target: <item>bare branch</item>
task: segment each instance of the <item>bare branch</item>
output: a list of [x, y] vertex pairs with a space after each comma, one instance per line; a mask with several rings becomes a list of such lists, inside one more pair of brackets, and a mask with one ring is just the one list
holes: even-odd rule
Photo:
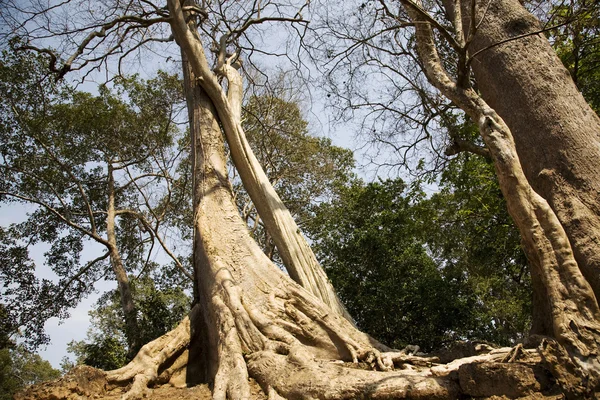
[[109, 257], [110, 253], [111, 252], [107, 252], [102, 255], [94, 259], [89, 262], [74, 275], [70, 278], [68, 282], [64, 283], [65, 284], [61, 283], [62, 288], [60, 292], [55, 296], [56, 301], [60, 300], [60, 299], [64, 294], [71, 284], [76, 280], [77, 280], [91, 268], [100, 261], [104, 260]]
[[148, 230], [149, 233], [156, 238], [163, 249], [175, 263], [178, 269], [189, 279], [193, 282], [194, 280], [193, 276], [188, 272], [178, 258], [169, 248], [166, 244], [161, 236], [159, 235], [158, 230], [154, 229], [146, 218], [140, 213], [133, 210], [123, 209], [116, 211], [116, 215], [122, 215], [126, 214], [134, 217], [140, 221]]
[[41, 206], [45, 209], [50, 212], [57, 217], [67, 225], [82, 233], [100, 243], [108, 247], [109, 243], [95, 232], [90, 231], [66, 217], [56, 209], [50, 205], [43, 201], [26, 196], [18, 194], [5, 191], [0, 191], [0, 195], [4, 195], [18, 199], [27, 202]]

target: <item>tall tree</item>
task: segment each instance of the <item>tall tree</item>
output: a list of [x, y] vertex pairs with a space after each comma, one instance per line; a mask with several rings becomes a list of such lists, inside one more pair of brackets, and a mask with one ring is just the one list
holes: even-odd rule
[[[144, 83], [124, 82], [119, 86], [130, 95], [131, 104], [124, 103], [104, 87], [97, 96], [46, 83], [47, 71], [41, 60], [29, 54], [5, 55], [0, 90], [2, 94], [2, 160], [0, 167], [4, 180], [0, 193], [5, 204], [24, 204], [32, 206], [34, 210], [22, 222], [3, 229], [3, 255], [9, 263], [2, 270], [6, 290], [3, 294], [12, 318], [29, 316], [15, 324], [37, 332], [38, 340], [45, 340], [40, 328], [50, 316], [61, 316], [83, 296], [93, 290], [93, 283], [106, 275], [108, 265], [117, 281], [127, 326], [127, 335], [130, 348], [134, 353], [142, 344], [137, 339], [139, 329], [128, 274], [134, 270], [145, 268], [154, 240], [165, 246], [158, 231], [166, 205], [152, 202], [147, 191], [150, 185], [166, 187], [167, 195], [171, 185], [169, 168], [174, 156], [168, 148], [176, 131], [172, 121], [173, 103], [180, 90], [176, 81], [166, 76]], [[46, 262], [60, 280], [56, 285], [47, 279], [39, 283], [32, 275], [34, 265], [28, 259], [29, 247], [38, 243], [48, 243], [50, 248], [45, 254]], [[91, 260], [81, 260], [88, 242], [98, 243], [105, 251]], [[32, 300], [16, 301], [22, 297], [37, 297], [37, 303], [45, 304], [43, 313], [29, 309]], [[13, 265], [19, 266], [16, 274]]]
[[[598, 147], [589, 144], [596, 142], [600, 120], [584, 100], [543, 35], [536, 20], [516, 1], [498, 1], [484, 8], [461, 2], [444, 4], [457, 36], [449, 36], [449, 42], [457, 51], [457, 75], [453, 76], [444, 66], [437, 53], [431, 16], [414, 3], [405, 1], [404, 7], [409, 19], [415, 24], [418, 51], [430, 82], [462, 108], [479, 124], [480, 132], [490, 151], [509, 210], [523, 237], [523, 244], [532, 266], [532, 276], [538, 311], [534, 317], [534, 331], [552, 335], [572, 356], [572, 361], [590, 381], [592, 388], [598, 384], [598, 370], [592, 355], [597, 347], [594, 331], [600, 320], [596, 298], [598, 269], [595, 263], [594, 237], [600, 232], [595, 202], [598, 191], [594, 182], [594, 164], [587, 161], [597, 157]], [[468, 77], [470, 65], [482, 97], [472, 89]], [[562, 149], [558, 152], [547, 152], [548, 148]], [[568, 149], [578, 148], [576, 156]]]
[[[492, 158], [509, 211], [519, 228], [530, 263], [534, 295], [534, 315], [533, 332], [553, 336], [566, 347], [585, 376], [590, 370], [591, 382], [597, 382], [598, 369], [593, 358], [597, 344], [593, 337], [598, 321], [596, 252], [598, 228], [597, 194], [596, 163], [590, 161], [598, 157], [597, 135], [599, 119], [580, 94], [554, 52], [536, 19], [517, 1], [479, 2], [466, 1], [433, 3], [412, 1], [391, 2], [379, 1], [359, 4], [338, 11], [337, 27], [331, 19], [326, 20], [338, 42], [337, 48], [331, 40], [323, 40], [323, 56], [330, 55], [328, 64], [341, 69], [341, 76], [364, 76], [364, 68], [346, 70], [358, 57], [361, 65], [381, 64], [381, 58], [410, 60], [406, 65], [416, 69], [401, 69], [392, 61], [381, 75], [391, 77], [382, 91], [397, 94], [397, 88], [418, 88], [419, 99], [437, 97], [424, 95], [432, 92], [432, 86], [467, 114], [479, 126], [487, 156]], [[397, 95], [405, 111], [397, 114], [410, 121], [416, 113], [412, 103]], [[426, 112], [425, 117], [441, 126], [439, 112]], [[433, 131], [425, 125], [426, 141]], [[423, 75], [431, 86], [423, 85]]]
[[44, 360], [37, 354], [31, 352], [21, 346], [16, 346], [12, 348], [4, 348], [0, 349], [0, 399], [5, 400], [11, 400], [16, 393], [29, 385], [31, 385], [58, 378], [60, 375], [60, 371], [54, 369], [48, 361]]
[[[167, 22], [182, 52], [192, 139], [194, 191], [194, 260], [201, 301], [176, 329], [144, 347], [128, 366], [106, 374], [109, 382], [133, 381], [129, 395], [139, 395], [178, 354], [193, 361], [192, 351], [185, 351], [190, 342], [190, 329], [193, 337], [204, 336], [206, 376], [213, 381], [213, 398], [250, 398], [247, 376], [253, 376], [272, 397], [354, 398], [371, 397], [455, 398], [461, 394], [481, 397], [487, 387], [472, 388], [470, 373], [484, 367], [472, 359], [409, 371], [382, 372], [353, 369], [329, 362], [333, 359], [368, 363], [383, 371], [410, 362], [424, 364], [433, 361], [392, 352], [355, 328], [341, 313], [323, 272], [311, 261], [314, 257], [248, 147], [241, 124], [241, 84], [237, 40], [256, 24], [270, 20], [305, 23], [299, 18], [305, 7], [290, 9], [279, 4], [255, 3], [205, 2], [206, 9], [190, 2], [168, 1], [168, 12], [148, 2], [128, 4], [118, 18], [110, 17], [63, 33], [83, 36], [61, 64], [54, 58], [54, 69], [60, 75], [98, 61], [99, 44], [110, 43], [105, 54], [124, 51], [125, 34], [138, 35], [145, 39], [128, 45], [136, 49], [150, 40], [146, 35], [155, 23]], [[414, 26], [420, 60], [430, 81], [477, 122], [495, 166], [510, 211], [521, 232], [528, 254], [550, 305], [555, 341], [545, 339], [539, 351], [523, 352], [532, 357], [540, 352], [563, 389], [573, 396], [592, 395], [599, 383], [598, 352], [598, 305], [588, 282], [581, 274], [565, 231], [548, 202], [532, 190], [521, 167], [509, 127], [470, 85], [467, 51], [481, 38], [484, 42], [502, 17], [507, 30], [529, 28], [530, 18], [519, 18], [522, 7], [516, 0], [489, 3], [465, 2], [465, 13], [482, 24], [471, 24], [468, 30], [452, 4], [445, 11], [455, 30], [451, 33], [418, 4], [408, 0], [399, 2], [405, 9], [394, 9], [381, 2], [387, 19], [396, 27]], [[285, 265], [311, 292], [297, 285], [271, 263], [250, 236], [235, 206], [227, 173], [222, 132], [227, 139], [234, 163], [263, 220], [274, 223], [270, 229], [283, 257], [307, 261]], [[448, 72], [439, 57], [434, 27], [457, 55], [457, 68]], [[516, 398], [527, 390], [516, 384], [506, 364], [499, 364], [490, 373], [510, 382], [502, 390]], [[502, 44], [520, 42], [497, 37], [487, 52], [506, 48]], [[547, 53], [513, 48], [516, 59]], [[529, 35], [524, 41], [532, 40], [543, 50], [549, 46], [544, 37]], [[571, 109], [586, 115], [587, 106], [576, 99]], [[534, 381], [532, 388], [541, 387], [528, 366], [519, 369]], [[228, 26], [220, 41], [208, 36], [224, 25]], [[502, 360], [506, 354], [499, 352], [476, 360]], [[515, 71], [502, 71], [489, 79], [501, 81]], [[207, 56], [212, 44], [217, 52], [212, 69]], [[545, 58], [540, 64], [554, 68], [558, 58]], [[453, 373], [462, 364], [469, 364], [462, 368], [462, 383]], [[549, 361], [554, 356], [569, 367], [565, 368]], [[569, 75], [561, 68], [560, 82], [566, 83]], [[529, 103], [529, 111], [536, 114], [537, 103]], [[303, 273], [315, 280], [305, 282], [299, 277]], [[521, 349], [505, 359], [516, 360]], [[43, 52], [55, 56], [51, 50], [37, 48]], [[211, 25], [216, 17], [220, 23]]]

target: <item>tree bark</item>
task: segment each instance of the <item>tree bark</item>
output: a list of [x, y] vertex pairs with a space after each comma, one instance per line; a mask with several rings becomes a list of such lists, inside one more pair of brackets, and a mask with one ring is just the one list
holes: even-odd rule
[[139, 327], [138, 329], [136, 310], [131, 291], [131, 286], [118, 249], [116, 237], [115, 225], [116, 219], [114, 171], [112, 165], [108, 162], [108, 195], [107, 222], [107, 238], [110, 261], [113, 270], [117, 281], [121, 304], [124, 315], [126, 327], [126, 337], [129, 350], [128, 354], [131, 358], [137, 353], [140, 347], [138, 337]]
[[[193, 254], [194, 276], [194, 301], [197, 311], [191, 325], [190, 354], [187, 370], [187, 383], [207, 383], [214, 374], [210, 369], [215, 360], [211, 358], [213, 350], [208, 342], [209, 338], [207, 334], [209, 331], [202, 304], [207, 301], [201, 288], [202, 282], [202, 271], [206, 269], [203, 258], [196, 256], [195, 249], [199, 246], [200, 232], [194, 217]], [[201, 183], [203, 179], [204, 172], [202, 132], [207, 129], [212, 129], [211, 125], [203, 126], [207, 121], [205, 114], [211, 105], [202, 89], [197, 85], [195, 77], [185, 53], [181, 51], [184, 82], [184, 91], [188, 112], [191, 148], [193, 204], [194, 215], [199, 208], [203, 196]], [[212, 123], [212, 119], [207, 122]]]
[[[486, 102], [500, 115], [512, 132], [524, 172], [533, 189], [547, 201], [557, 216], [569, 239], [578, 265], [586, 279], [593, 288], [596, 298], [600, 297], [600, 178], [600, 120], [586, 102], [542, 32], [513, 40], [520, 35], [538, 31], [541, 27], [536, 18], [527, 12], [518, 0], [499, 0], [490, 2], [483, 22], [479, 26], [469, 48], [470, 55], [475, 55], [472, 65], [478, 88]], [[470, 7], [471, 0], [462, 0], [463, 8]]]
[[272, 237], [288, 272], [293, 279], [322, 300], [335, 312], [351, 320], [350, 316], [336, 294], [334, 289], [290, 213], [273, 188], [248, 143], [241, 122], [242, 79], [237, 70], [225, 59], [224, 48], [221, 52], [217, 71], [228, 80], [228, 91], [226, 95], [216, 76], [208, 65], [203, 46], [194, 27], [188, 25], [179, 0], [169, 0], [168, 4], [170, 12], [173, 17], [171, 24], [173, 33], [182, 49], [186, 54], [200, 84], [213, 103], [227, 139], [232, 159], [243, 183], [267, 229]]
[[[444, 68], [437, 51], [434, 35], [427, 16], [414, 1], [404, 0], [404, 7], [415, 25], [418, 53], [423, 63], [426, 76], [430, 82], [478, 123], [480, 131], [493, 159], [500, 186], [507, 203], [508, 210], [520, 232], [526, 252], [531, 261], [532, 274], [548, 302], [549, 319], [551, 323], [551, 334], [568, 353], [582, 383], [578, 389], [574, 389], [572, 395], [595, 392], [600, 384], [600, 364], [597, 357], [600, 352], [600, 309], [592, 287], [581, 271], [566, 233], [555, 212], [546, 200], [533, 190], [523, 170], [510, 129], [498, 113], [486, 103], [468, 83], [453, 80]], [[459, 32], [469, 32], [461, 26], [455, 29]], [[534, 104], [528, 109], [535, 114]], [[493, 77], [502, 82], [502, 75]], [[460, 19], [455, 19], [455, 24], [460, 23]], [[503, 101], [510, 102], [508, 97]], [[454, 11], [449, 9], [449, 15]], [[486, 15], [491, 11], [486, 9]]]

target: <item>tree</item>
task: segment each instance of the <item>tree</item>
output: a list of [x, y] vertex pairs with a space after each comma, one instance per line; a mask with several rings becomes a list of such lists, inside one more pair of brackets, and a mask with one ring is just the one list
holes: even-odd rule
[[531, 292], [526, 258], [520, 247], [520, 237], [510, 218], [495, 178], [492, 165], [479, 157], [467, 153], [460, 155], [451, 161], [442, 175], [440, 191], [426, 199], [416, 183], [409, 191], [401, 180], [367, 184], [358, 182], [339, 188], [334, 199], [317, 207], [315, 218], [309, 222], [308, 231], [317, 255], [322, 262], [328, 275], [359, 326], [371, 335], [400, 348], [414, 343], [425, 350], [437, 349], [459, 339], [490, 342], [501, 345], [514, 345], [524, 340], [531, 325]]
[[[381, 51], [387, 58], [399, 58], [414, 48], [419, 57], [415, 64], [433, 87], [459, 107], [478, 125], [489, 156], [493, 159], [509, 211], [519, 229], [531, 264], [534, 295], [534, 315], [533, 332], [551, 335], [569, 350], [581, 370], [598, 371], [589, 355], [597, 345], [580, 329], [594, 331], [598, 321], [595, 256], [595, 237], [598, 231], [597, 214], [593, 198], [597, 198], [596, 164], [588, 161], [597, 158], [596, 134], [599, 118], [588, 106], [552, 50], [537, 21], [516, 1], [491, 2], [487, 5], [474, 2], [443, 2], [439, 4], [405, 1], [396, 4], [380, 1], [363, 3], [363, 7], [349, 8], [354, 14], [339, 31], [338, 38], [349, 44], [348, 52], [332, 50], [330, 64], [335, 65], [349, 53], [364, 53], [367, 60], [378, 59]], [[409, 78], [400, 70], [396, 70], [391, 90], [420, 80]], [[357, 22], [363, 27], [358, 38], [345, 32], [354, 32], [347, 24]], [[580, 328], [568, 327], [568, 321], [576, 321]], [[412, 25], [414, 30], [400, 30]]]
[[[569, 77], [565, 76], [565, 70], [543, 36], [528, 34], [539, 29], [535, 20], [530, 17], [522, 7], [509, 3], [501, 3], [496, 13], [501, 13], [507, 10], [518, 13], [519, 26], [499, 28], [508, 24], [500, 18], [491, 18], [474, 38], [471, 51], [474, 53], [488, 47], [493, 42], [504, 41], [513, 36], [527, 34], [522, 40], [511, 40], [509, 44], [490, 48], [485, 56], [472, 65], [483, 97], [506, 122], [514, 137], [517, 151], [526, 176], [534, 190], [547, 200], [567, 234], [578, 266], [598, 298], [598, 269], [594, 238], [599, 232], [599, 215], [594, 204], [597, 192], [595, 164], [583, 161], [597, 157], [597, 148], [590, 146], [600, 126], [598, 116], [591, 110]], [[541, 58], [552, 66], [550, 75], [529, 69], [532, 64], [540, 65]], [[503, 85], [503, 91], [499, 92], [497, 79], [490, 79], [490, 74], [500, 74], [510, 78], [511, 85]], [[534, 331], [547, 334], [551, 329], [538, 320], [534, 319]], [[522, 53], [531, 56], [531, 48], [536, 48], [536, 57], [525, 57], [508, 61], [508, 56]], [[536, 106], [536, 113], [527, 113], [540, 95], [547, 100]], [[562, 150], [549, 156], [544, 148], [559, 148]], [[501, 92], [503, 97], [512, 99], [510, 103], [497, 97]], [[572, 154], [571, 149], [582, 149], [582, 153]], [[556, 82], [551, 87], [546, 83], [551, 80]], [[539, 284], [534, 273], [534, 287]], [[517, 89], [515, 85], [523, 86], [526, 90]], [[560, 109], [560, 115], [556, 115], [556, 109]], [[528, 104], [529, 108], [520, 108]]]
[[469, 333], [476, 298], [472, 294], [464, 276], [459, 269], [449, 265], [441, 267], [428, 255], [423, 236], [418, 194], [410, 193], [400, 179], [366, 184], [358, 181], [340, 189], [333, 201], [319, 205], [309, 230], [317, 254], [337, 290], [361, 329], [395, 348], [417, 345], [424, 351], [435, 350], [460, 338], [485, 339]]
[[[139, 329], [128, 274], [136, 269], [143, 270], [155, 241], [166, 248], [159, 231], [169, 201], [171, 181], [170, 168], [175, 156], [169, 149], [176, 131], [172, 119], [175, 101], [180, 92], [177, 81], [165, 74], [147, 82], [123, 81], [116, 86], [130, 96], [130, 104], [120, 100], [105, 87], [101, 87], [99, 96], [73, 91], [69, 87], [47, 83], [47, 67], [41, 59], [29, 53], [11, 54], [5, 52], [1, 73], [2, 113], [2, 159], [0, 170], [4, 179], [0, 195], [5, 204], [27, 204], [35, 208], [24, 221], [2, 229], [3, 243], [2, 256], [6, 262], [1, 274], [5, 287], [3, 297], [14, 329], [26, 326], [25, 338], [35, 345], [44, 342], [43, 324], [50, 316], [64, 317], [67, 309], [73, 306], [93, 289], [94, 282], [106, 275], [109, 266], [118, 283], [121, 302], [127, 324], [129, 347], [135, 353], [143, 343], [138, 343], [135, 338]], [[33, 273], [35, 266], [29, 258], [29, 248], [38, 243], [48, 243], [51, 247], [45, 254], [46, 261], [60, 280], [57, 284], [47, 279], [39, 282]], [[90, 260], [81, 260], [89, 241], [104, 247], [104, 253]], [[147, 190], [151, 185], [164, 187], [165, 197], [162, 203], [153, 202]]]
[[0, 349], [0, 399], [5, 400], [13, 399], [13, 395], [27, 386], [55, 379], [60, 376], [60, 371], [53, 369], [49, 362], [43, 359], [37, 354], [32, 353], [21, 346], [16, 346], [12, 348], [4, 348]]
[[[156, 22], [167, 22], [182, 52], [192, 140], [194, 192], [194, 263], [201, 301], [176, 329], [145, 346], [130, 364], [106, 375], [109, 382], [133, 382], [130, 395], [137, 395], [158, 378], [158, 371], [180, 354], [189, 361], [205, 360], [206, 377], [214, 382], [213, 398], [249, 398], [248, 375], [256, 379], [271, 397], [355, 398], [360, 397], [388, 397], [455, 398], [459, 395], [474, 395], [467, 384], [460, 385], [453, 373], [463, 362], [463, 375], [484, 367], [470, 359], [444, 366], [427, 367], [413, 371], [366, 371], [331, 363], [331, 359], [366, 363], [383, 370], [409, 362], [425, 364], [432, 361], [392, 351], [356, 329], [331, 302], [322, 302], [330, 292], [325, 275], [317, 268], [306, 245], [246, 144], [241, 123], [241, 79], [235, 43], [249, 28], [268, 19], [301, 23], [299, 9], [283, 15], [284, 7], [249, 9], [220, 2], [216, 10], [168, 0], [168, 13], [147, 2], [127, 10], [143, 12], [76, 29], [85, 36], [68, 59], [54, 70], [63, 75], [71, 69], [96, 61], [87, 54], [98, 50], [91, 41], [104, 41], [114, 27], [119, 33], [146, 34], [145, 28]], [[456, 32], [447, 31], [418, 4], [408, 0], [400, 2], [407, 12], [386, 8], [387, 15], [403, 26], [414, 26], [421, 63], [432, 83], [477, 122], [495, 166], [509, 210], [521, 232], [537, 281], [551, 304], [554, 340], [543, 340], [539, 351], [516, 350], [505, 358], [515, 360], [522, 351], [530, 357], [540, 353], [546, 367], [571, 396], [591, 395], [598, 385], [597, 347], [598, 307], [594, 294], [579, 268], [564, 229], [547, 201], [532, 190], [519, 163], [510, 128], [470, 85], [466, 44], [489, 38], [499, 18], [515, 17], [506, 11], [522, 12], [519, 2], [497, 1], [463, 14], [483, 21], [480, 14], [486, 13], [485, 22], [464, 30], [458, 9], [446, 8]], [[299, 273], [294, 277], [312, 291], [305, 290], [276, 268], [249, 235], [233, 201], [224, 154], [223, 131], [242, 180], [273, 237], [285, 262], [289, 249], [301, 254], [307, 262], [286, 265], [291, 274], [305, 272], [316, 281], [303, 282]], [[432, 25], [459, 55], [456, 80], [439, 59]], [[212, 27], [207, 19], [229, 15], [227, 31], [219, 41], [206, 37]], [[529, 16], [509, 20], [502, 27], [520, 30], [530, 27]], [[206, 344], [201, 355], [195, 357], [189, 334]], [[215, 69], [209, 66], [206, 42], [216, 45]], [[533, 34], [524, 39], [546, 49], [549, 44]], [[573, 109], [585, 114], [586, 107], [573, 92]], [[507, 354], [495, 353], [476, 360], [502, 360]], [[523, 365], [520, 371], [534, 380], [533, 369]], [[488, 53], [504, 49], [496, 38]], [[518, 57], [548, 53], [520, 50]], [[124, 36], [119, 34], [115, 51], [122, 51]], [[496, 367], [508, 382], [506, 363]], [[554, 56], [540, 64], [554, 67], [557, 60]], [[561, 69], [560, 82], [567, 83], [568, 75]], [[512, 75], [505, 69], [494, 78]], [[467, 12], [478, 3], [465, 2]], [[507, 391], [518, 390], [509, 383]], [[557, 356], [560, 363], [548, 361]], [[215, 3], [202, 4], [212, 8]]]

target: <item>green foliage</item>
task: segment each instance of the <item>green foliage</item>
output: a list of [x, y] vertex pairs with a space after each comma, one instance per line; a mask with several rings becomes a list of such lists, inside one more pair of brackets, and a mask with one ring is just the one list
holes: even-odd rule
[[476, 297], [477, 304], [472, 313], [472, 319], [466, 327], [470, 338], [486, 340], [503, 345], [513, 344], [527, 335], [531, 321], [531, 291], [527, 261], [520, 245], [520, 235], [507, 212], [505, 202], [499, 188], [492, 164], [481, 158], [468, 153], [461, 153], [448, 164], [442, 175], [440, 192], [419, 204], [423, 218], [422, 234], [436, 262], [465, 276], [465, 282]]
[[[76, 363], [81, 363], [105, 370], [115, 369], [124, 365], [129, 361], [128, 354], [136, 354], [138, 350], [131, 352], [127, 347], [127, 341], [125, 335], [125, 322], [118, 292], [116, 290], [104, 294], [97, 302], [94, 309], [90, 313], [92, 326], [90, 330], [86, 341], [71, 342], [68, 351], [76, 355]], [[132, 293], [138, 314], [138, 323], [141, 328], [138, 334], [138, 342], [144, 344], [149, 342], [173, 329], [185, 316], [190, 308], [190, 299], [180, 286], [162, 286], [158, 284], [162, 279], [155, 275], [147, 274], [137, 279], [131, 279], [132, 287]]]
[[552, 7], [550, 19], [547, 24], [560, 26], [551, 32], [550, 39], [558, 55], [571, 74], [573, 79], [585, 98], [596, 112], [600, 113], [600, 40], [600, 5], [597, 1], [587, 0], [579, 0], [568, 2], [560, 2]]
[[[263, 94], [258, 96], [252, 96], [244, 106], [243, 117], [245, 131], [249, 142], [257, 158], [263, 167], [267, 176], [286, 206], [301, 228], [311, 215], [313, 205], [331, 196], [333, 187], [347, 181], [354, 164], [352, 151], [332, 145], [331, 139], [314, 137], [309, 133], [308, 124], [303, 117], [298, 104], [270, 94]], [[274, 245], [266, 233], [247, 194], [238, 182], [235, 186], [237, 203], [243, 217], [251, 228], [253, 234], [268, 255], [277, 260]]]
[[334, 200], [319, 207], [309, 230], [314, 241], [317, 255], [340, 296], [359, 326], [373, 336], [397, 348], [410, 344], [417, 344], [425, 349], [431, 349], [463, 336], [462, 328], [466, 323], [475, 304], [473, 296], [463, 286], [463, 276], [452, 269], [439, 268], [427, 253], [424, 242], [420, 240], [420, 217], [411, 203], [411, 197], [407, 196], [405, 184], [400, 180], [394, 180], [368, 184], [357, 181], [346, 187], [342, 187]]
[[44, 360], [38, 355], [30, 352], [20, 345], [13, 348], [6, 348], [0, 349], [0, 400], [8, 400], [12, 399], [15, 393], [29, 385], [55, 379], [61, 375], [60, 371], [54, 369], [48, 361]]
[[[169, 168], [176, 164], [177, 153], [171, 150], [175, 137], [180, 133], [172, 118], [181, 95], [181, 86], [176, 78], [162, 73], [157, 78], [144, 81], [134, 78], [117, 80], [112, 90], [102, 85], [97, 95], [76, 91], [64, 84], [57, 84], [45, 77], [47, 66], [43, 58], [24, 52], [4, 52], [0, 70], [0, 202], [5, 206], [21, 207], [27, 204], [29, 212], [23, 221], [0, 228], [0, 280], [2, 284], [2, 303], [7, 317], [1, 328], [10, 330], [12, 336], [19, 330], [26, 345], [34, 347], [48, 341], [43, 329], [44, 323], [50, 317], [66, 318], [68, 310], [91, 292], [96, 281], [112, 273], [106, 256], [89, 263], [84, 250], [91, 242], [106, 246], [105, 236], [109, 170], [115, 171], [116, 208], [132, 211], [119, 215], [117, 221], [118, 250], [129, 272], [140, 271], [148, 264], [148, 253], [153, 246], [154, 236], [140, 220], [143, 215], [156, 229], [162, 222], [163, 212], [169, 205]], [[44, 267], [53, 270], [45, 276], [57, 276], [54, 281], [39, 278], [29, 254], [32, 247], [39, 244], [47, 244]]]
[[67, 347], [69, 352], [76, 355], [77, 359], [76, 364], [70, 364], [65, 368], [70, 369], [77, 364], [86, 364], [106, 371], [116, 369], [122, 367], [128, 362], [126, 345], [117, 338], [106, 336], [100, 336], [95, 338], [96, 342], [87, 343], [83, 341], [76, 342], [72, 340]]
[[[437, 264], [453, 270], [465, 277], [465, 284], [476, 298], [477, 307], [473, 310], [471, 318], [465, 327], [467, 338], [485, 340], [502, 345], [511, 345], [521, 340], [526, 336], [531, 324], [531, 286], [527, 260], [520, 246], [520, 235], [508, 213], [491, 160], [464, 151], [446, 163], [441, 175], [435, 179], [439, 186], [438, 192], [418, 204], [422, 220], [421, 235]], [[455, 137], [482, 146], [477, 126], [460, 115], [445, 114], [444, 127]]]

